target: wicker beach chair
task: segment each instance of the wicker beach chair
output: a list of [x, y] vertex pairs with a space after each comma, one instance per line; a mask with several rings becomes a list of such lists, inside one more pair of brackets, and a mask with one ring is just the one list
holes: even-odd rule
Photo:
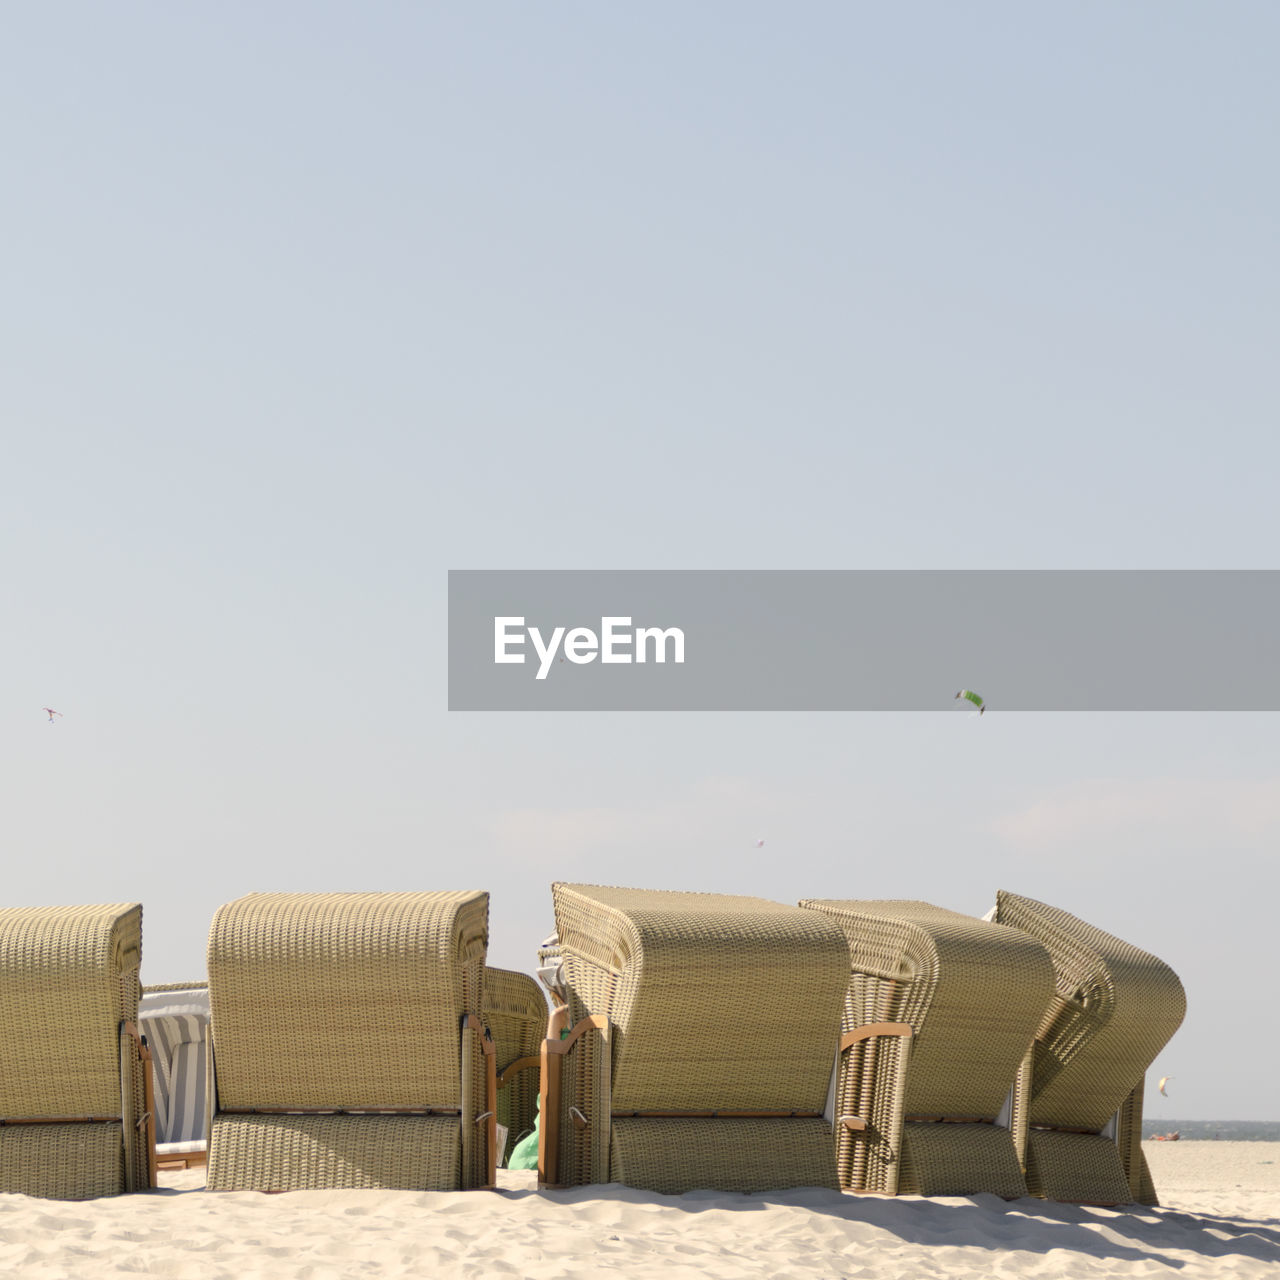
[[1000, 1115], [1053, 988], [1052, 966], [1045, 949], [1021, 933], [918, 901], [806, 900], [800, 904], [831, 919], [847, 937], [850, 965], [835, 1097], [836, 1151], [840, 1185], [847, 1190], [887, 1194], [962, 1195], [989, 1193], [1012, 1199], [1027, 1194], [1016, 1122]]
[[144, 986], [139, 1008], [139, 1025], [151, 1053], [154, 1082], [154, 1110], [156, 1121], [156, 1156], [158, 1169], [182, 1169], [207, 1163], [207, 1106], [206, 1093], [209, 1004], [207, 982]]
[[527, 974], [487, 966], [485, 974], [484, 1020], [495, 1044], [498, 1086], [497, 1105], [497, 1123], [506, 1130], [505, 1156], [511, 1152], [519, 1141], [532, 1132], [536, 1123], [541, 1044], [546, 1034], [549, 1012], [547, 1002], [536, 980]]
[[0, 1136], [0, 1191], [57, 1199], [79, 1200], [140, 1190], [154, 1185], [149, 1059], [137, 1027], [142, 908], [136, 904], [0, 909]]
[[552, 886], [559, 944], [543, 951], [544, 970], [554, 961], [559, 974], [549, 986], [566, 998], [553, 1014], [543, 1050], [539, 1168], [542, 1186], [613, 1182], [672, 1195], [699, 1188], [749, 1192], [808, 1185], [836, 1188], [831, 1129], [822, 1114], [836, 1048], [841, 1002], [847, 979], [847, 948], [837, 928], [818, 915], [755, 898], [558, 884]]
[[211, 927], [208, 954], [212, 1052], [208, 1186], [211, 1190], [328, 1188], [451, 1189], [493, 1185], [496, 1079], [493, 1043], [481, 1021], [489, 896], [483, 892], [419, 893], [252, 894], [219, 908]]
[[1045, 1010], [1033, 1050], [1023, 1067], [1015, 1095], [1015, 1110], [1025, 1110], [1029, 1129], [1026, 1161], [1028, 1184], [1032, 1194], [1056, 1200], [1098, 1204], [1159, 1203], [1140, 1144], [1145, 1071], [1179, 1026], [1185, 1013], [1185, 994], [1177, 976], [1163, 961], [1061, 910], [1001, 890], [993, 919], [1024, 931], [1047, 948], [1055, 969], [1055, 992]]

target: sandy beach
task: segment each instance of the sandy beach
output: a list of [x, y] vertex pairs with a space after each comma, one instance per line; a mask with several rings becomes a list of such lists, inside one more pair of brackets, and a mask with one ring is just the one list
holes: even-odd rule
[[1280, 1143], [1203, 1142], [1145, 1144], [1163, 1207], [1112, 1211], [1025, 1200], [1009, 1203], [990, 1197], [888, 1200], [809, 1190], [750, 1196], [705, 1192], [669, 1198], [612, 1186], [539, 1194], [532, 1174], [501, 1171], [498, 1191], [449, 1193], [326, 1191], [272, 1195], [205, 1192], [203, 1169], [161, 1174], [162, 1187], [150, 1193], [75, 1204], [0, 1195], [0, 1273], [73, 1280], [139, 1274], [209, 1280], [247, 1276], [307, 1280], [362, 1276], [585, 1277], [605, 1272], [635, 1278], [736, 1280], [745, 1276], [875, 1280], [903, 1277], [1123, 1277], [1170, 1273], [1186, 1277], [1272, 1277], [1280, 1275]]

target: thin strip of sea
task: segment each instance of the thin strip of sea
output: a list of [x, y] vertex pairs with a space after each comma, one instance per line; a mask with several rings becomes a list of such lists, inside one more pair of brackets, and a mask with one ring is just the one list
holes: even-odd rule
[[1181, 1140], [1204, 1140], [1280, 1142], [1280, 1121], [1237, 1121], [1153, 1120], [1149, 1118], [1144, 1121], [1144, 1138], [1153, 1140], [1176, 1132]]

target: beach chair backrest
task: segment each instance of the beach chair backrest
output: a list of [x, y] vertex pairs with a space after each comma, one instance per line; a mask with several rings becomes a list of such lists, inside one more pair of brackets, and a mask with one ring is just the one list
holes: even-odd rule
[[1045, 949], [1027, 936], [926, 902], [902, 900], [807, 900], [803, 905], [824, 913], [843, 926], [850, 943], [851, 972], [862, 977], [867, 1007], [849, 1018], [852, 1025], [886, 1018], [911, 1025], [910, 1060], [903, 1105], [906, 1113], [936, 1113], [946, 1116], [993, 1117], [1000, 1111], [1053, 989], [1053, 969]]
[[838, 930], [816, 914], [755, 897], [559, 884], [553, 887], [560, 943], [566, 955], [590, 958], [598, 973], [614, 977], [608, 1011], [613, 1039], [613, 1112], [677, 1111], [821, 1112], [828, 1089], [843, 991], [847, 981], [847, 952]]
[[460, 1086], [459, 1029], [464, 1014], [481, 1012], [488, 905], [486, 892], [252, 894], [225, 905], [214, 916], [207, 951], [218, 1101], [221, 1109], [284, 1108], [457, 1107]]

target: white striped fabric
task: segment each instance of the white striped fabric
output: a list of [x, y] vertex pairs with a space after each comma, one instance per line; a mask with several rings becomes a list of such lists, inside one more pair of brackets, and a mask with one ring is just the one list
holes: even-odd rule
[[208, 1032], [207, 991], [195, 990], [187, 992], [165, 992], [164, 998], [144, 996], [140, 1014], [142, 1030], [152, 1051], [156, 1118], [157, 1144], [188, 1144], [206, 1141], [206, 1041]]

